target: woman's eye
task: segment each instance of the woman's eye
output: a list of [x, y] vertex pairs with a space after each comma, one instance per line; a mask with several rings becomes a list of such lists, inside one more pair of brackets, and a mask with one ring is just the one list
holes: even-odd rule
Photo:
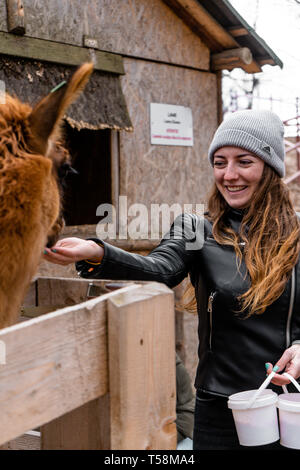
[[215, 167], [221, 167], [225, 165], [225, 162], [219, 161], [215, 161], [214, 164]]
[[252, 163], [251, 161], [247, 160], [242, 160], [241, 159], [240, 164], [244, 165], [248, 165]]

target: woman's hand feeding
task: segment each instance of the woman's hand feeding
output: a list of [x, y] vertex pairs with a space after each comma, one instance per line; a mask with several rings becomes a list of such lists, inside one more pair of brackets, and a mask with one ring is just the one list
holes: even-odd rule
[[95, 263], [101, 263], [104, 253], [103, 247], [91, 240], [85, 240], [78, 238], [74, 237], [70, 237], [58, 241], [51, 249], [47, 248], [44, 249], [44, 254], [43, 258], [48, 261], [53, 263], [63, 265], [67, 265], [79, 261], [84, 260], [88, 260]]

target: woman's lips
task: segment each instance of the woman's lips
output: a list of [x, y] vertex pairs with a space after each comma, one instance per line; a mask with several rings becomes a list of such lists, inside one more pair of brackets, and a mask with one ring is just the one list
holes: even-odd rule
[[243, 191], [248, 187], [244, 185], [240, 185], [238, 186], [226, 186], [226, 189], [231, 193], [239, 193]]

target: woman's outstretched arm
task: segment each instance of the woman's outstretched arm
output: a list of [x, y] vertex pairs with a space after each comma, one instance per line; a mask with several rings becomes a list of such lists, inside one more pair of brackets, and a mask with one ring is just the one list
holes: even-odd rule
[[44, 258], [48, 261], [64, 265], [76, 262], [76, 268], [82, 277], [89, 278], [128, 280], [151, 280], [164, 283], [171, 287], [180, 283], [188, 273], [190, 265], [195, 254], [201, 245], [201, 240], [197, 239], [195, 232], [197, 228], [197, 216], [189, 214], [183, 214], [175, 220], [170, 230], [155, 249], [147, 256], [130, 253], [97, 239], [84, 240], [77, 238], [68, 238], [61, 240], [51, 249], [45, 249]]

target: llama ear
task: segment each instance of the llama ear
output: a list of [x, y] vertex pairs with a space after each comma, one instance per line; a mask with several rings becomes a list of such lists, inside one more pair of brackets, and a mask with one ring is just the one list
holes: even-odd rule
[[64, 82], [56, 87], [45, 97], [38, 102], [32, 111], [28, 118], [31, 131], [31, 136], [28, 143], [29, 147], [34, 151], [42, 154], [46, 153], [49, 137], [55, 139], [58, 135], [61, 122], [64, 115], [68, 107], [74, 102], [85, 87], [93, 70], [93, 63], [86, 63], [77, 69], [68, 82]]

